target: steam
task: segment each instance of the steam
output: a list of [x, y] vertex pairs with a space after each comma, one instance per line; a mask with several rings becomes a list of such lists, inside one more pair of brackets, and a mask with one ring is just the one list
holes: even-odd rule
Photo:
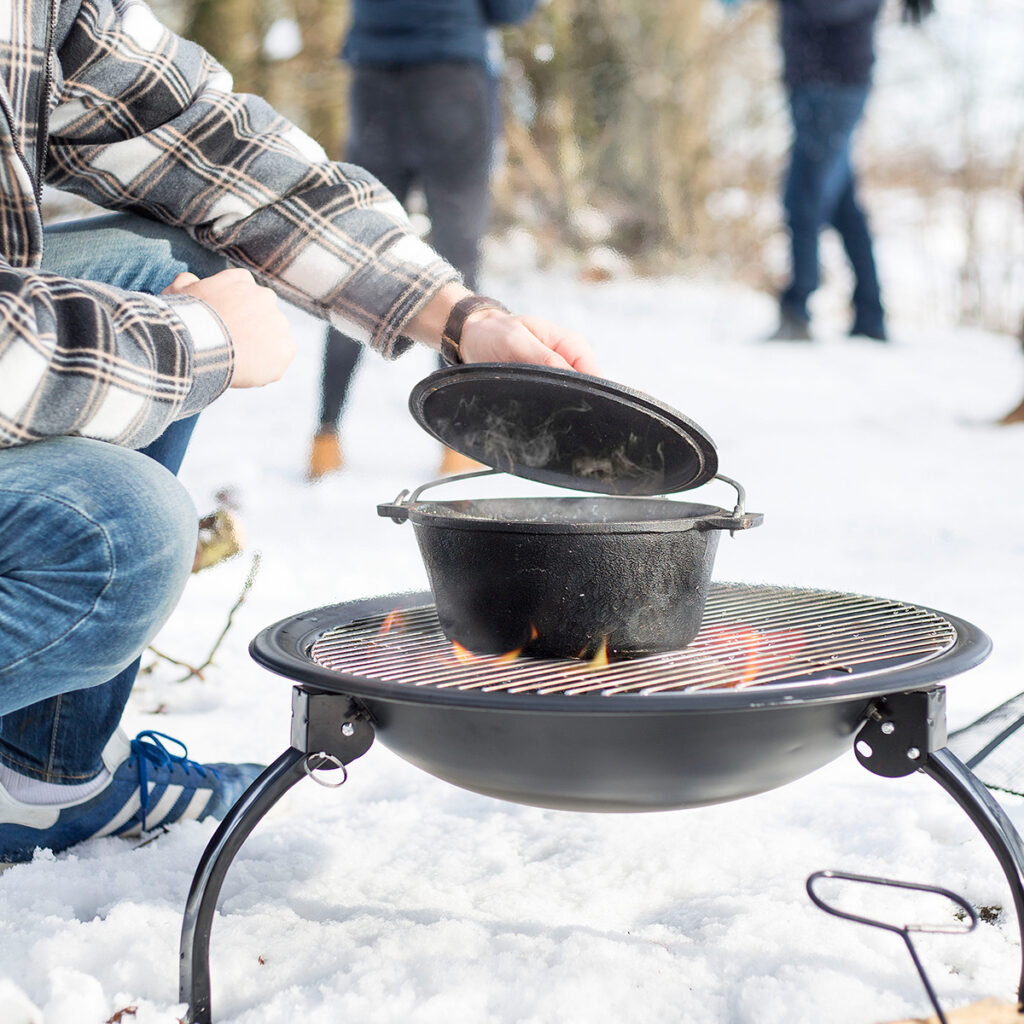
[[578, 479], [600, 482], [620, 491], [658, 493], [665, 478], [664, 440], [650, 447], [639, 434], [632, 433], [623, 441], [605, 450], [580, 451], [582, 437], [575, 423], [581, 418], [593, 416], [595, 439], [600, 438], [600, 421], [591, 404], [583, 399], [541, 417], [535, 405], [511, 398], [498, 409], [492, 404], [485, 405], [475, 396], [461, 397], [454, 412], [435, 421], [436, 432], [444, 439], [457, 440], [457, 447], [497, 470], [515, 473], [516, 468], [545, 469], [569, 473]]

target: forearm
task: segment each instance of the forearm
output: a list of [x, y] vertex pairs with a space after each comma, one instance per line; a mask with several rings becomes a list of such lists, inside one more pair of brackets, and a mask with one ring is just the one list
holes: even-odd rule
[[473, 294], [464, 286], [457, 283], [449, 283], [438, 290], [420, 309], [417, 313], [406, 325], [404, 333], [415, 341], [439, 352], [441, 348], [441, 335], [454, 306], [459, 300]]
[[201, 410], [223, 391], [233, 373], [233, 350], [218, 318], [204, 303], [184, 298], [163, 299], [65, 279], [49, 274], [0, 267], [0, 444], [1, 448], [62, 435], [86, 436], [129, 447], [141, 447], [158, 437], [171, 421]]

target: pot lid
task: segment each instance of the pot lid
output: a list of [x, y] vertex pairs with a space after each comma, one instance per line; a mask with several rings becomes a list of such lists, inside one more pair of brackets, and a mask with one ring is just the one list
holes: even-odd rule
[[444, 367], [418, 382], [409, 398], [410, 411], [422, 427], [443, 444], [489, 467], [528, 479], [571, 489], [612, 494], [656, 495], [691, 489], [713, 479], [719, 467], [714, 442], [696, 423], [648, 395], [608, 380], [571, 371], [523, 364], [482, 363]]

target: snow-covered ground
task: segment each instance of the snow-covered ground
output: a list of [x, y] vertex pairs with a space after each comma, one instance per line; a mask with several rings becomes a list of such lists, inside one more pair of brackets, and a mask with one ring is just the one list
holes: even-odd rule
[[[378, 743], [351, 767], [349, 782], [336, 794], [303, 782], [282, 801], [248, 839], [227, 877], [212, 940], [213, 1013], [222, 1024], [358, 1021], [362, 1024], [668, 1024], [720, 1022], [867, 1024], [931, 1012], [923, 989], [898, 937], [829, 917], [809, 903], [803, 881], [816, 869], [831, 868], [944, 885], [977, 906], [1007, 908], [968, 936], [919, 938], [923, 960], [946, 1008], [1014, 993], [1022, 953], [1006, 883], [982, 837], [937, 785], [923, 777], [884, 781], [862, 769], [851, 754], [794, 784], [747, 800], [700, 809], [636, 815], [581, 814], [511, 805], [456, 789], [402, 762]], [[985, 664], [948, 684], [950, 724], [963, 725], [1024, 687], [1022, 476], [1024, 429], [990, 426], [1024, 394], [1024, 356], [1010, 337], [928, 326], [928, 315], [895, 318], [891, 346], [843, 339], [837, 291], [822, 294], [820, 338], [814, 345], [760, 343], [774, 322], [771, 300], [725, 283], [687, 279], [579, 284], [570, 272], [531, 270], [512, 240], [489, 252], [487, 291], [586, 332], [609, 374], [683, 410], [716, 438], [722, 471], [743, 483], [764, 527], [721, 542], [714, 578], [838, 588], [909, 600], [966, 617], [991, 635], [995, 649]], [[316, 410], [321, 335], [313, 322], [295, 313], [301, 353], [283, 383], [258, 392], [228, 394], [204, 415], [182, 475], [201, 510], [222, 487], [235, 492], [250, 537], [247, 555], [192, 578], [180, 607], [159, 638], [160, 649], [187, 662], [203, 659], [245, 579], [252, 551], [262, 552], [262, 568], [205, 681], [177, 682], [181, 672], [163, 662], [139, 683], [128, 710], [128, 731], [155, 728], [183, 738], [200, 760], [272, 760], [288, 745], [290, 684], [256, 666], [247, 656], [248, 639], [269, 623], [319, 604], [427, 586], [412, 530], [376, 517], [375, 505], [436, 474], [437, 448], [405, 411], [409, 389], [434, 363], [423, 351], [392, 365], [367, 357], [345, 421], [346, 470], [313, 486], [302, 475]], [[195, 865], [214, 828], [213, 823], [181, 825], [146, 846], [111, 838], [3, 871], [0, 884], [0, 1019], [9, 1024], [172, 1023], [185, 1012], [176, 992], [182, 906]], [[713, 503], [730, 501], [728, 490], [715, 483], [700, 493]], [[1024, 830], [1024, 803], [1006, 796], [1009, 815]]]

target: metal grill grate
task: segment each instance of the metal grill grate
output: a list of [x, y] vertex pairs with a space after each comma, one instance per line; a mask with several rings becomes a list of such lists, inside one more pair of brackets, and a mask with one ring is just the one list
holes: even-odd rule
[[555, 695], [629, 695], [691, 693], [696, 691], [820, 685], [928, 661], [950, 649], [958, 639], [954, 625], [928, 609], [884, 599], [825, 591], [715, 583], [708, 598], [701, 633], [683, 650], [608, 663], [517, 657], [515, 652], [499, 656], [477, 656], [461, 650], [443, 635], [432, 604], [358, 619], [328, 630], [313, 645], [308, 656], [321, 666], [357, 677], [427, 689]]

